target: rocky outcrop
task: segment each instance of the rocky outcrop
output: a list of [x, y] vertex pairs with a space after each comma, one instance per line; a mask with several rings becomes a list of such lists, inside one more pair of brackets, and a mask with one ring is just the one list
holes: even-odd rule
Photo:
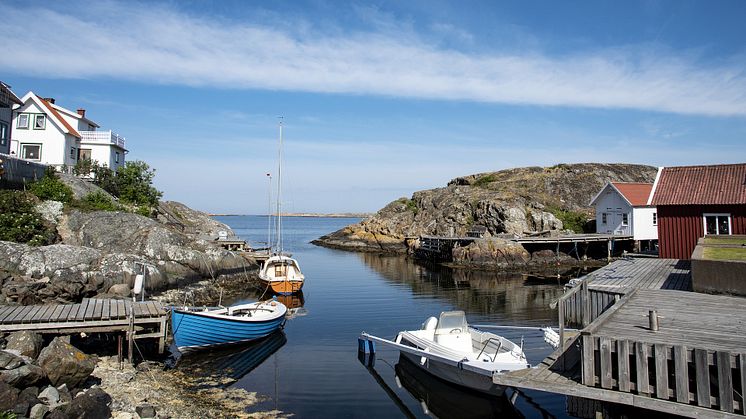
[[162, 223], [174, 227], [182, 233], [192, 238], [207, 240], [213, 240], [217, 238], [220, 232], [226, 232], [228, 237], [235, 237], [233, 231], [226, 225], [212, 218], [208, 215], [202, 212], [194, 210], [181, 203], [173, 201], [159, 201], [157, 220]]
[[52, 301], [69, 302], [107, 292], [114, 284], [133, 285], [135, 276], [140, 272], [142, 264], [147, 264], [147, 290], [162, 289], [182, 281], [192, 281], [226, 274], [241, 273], [255, 266], [255, 262], [216, 246], [210, 241], [193, 239], [155, 220], [132, 213], [96, 211], [86, 213], [74, 210], [61, 217], [57, 229], [64, 243], [47, 246], [36, 247], [10, 242], [0, 242], [0, 299], [5, 303], [34, 304]]
[[558, 216], [561, 211], [582, 212], [592, 219], [593, 209], [587, 206], [591, 199], [607, 181], [653, 182], [657, 169], [650, 166], [623, 164], [562, 164], [548, 168], [536, 167], [519, 168], [460, 177], [450, 181], [446, 187], [416, 192], [409, 198], [402, 198], [389, 204], [371, 217], [318, 239], [315, 244], [351, 250], [406, 252], [408, 248], [407, 238], [423, 235], [450, 236], [463, 236], [474, 227], [483, 226], [490, 236], [505, 235], [519, 236], [542, 231], [562, 230], [564, 226]]
[[89, 194], [94, 193], [100, 193], [109, 196], [112, 201], [116, 201], [117, 199], [101, 188], [93, 183], [73, 175], [64, 173], [58, 173], [57, 175], [61, 181], [71, 188], [73, 192], [73, 197], [76, 199], [82, 199]]
[[453, 262], [460, 265], [477, 264], [483, 265], [484, 264], [500, 267], [522, 266], [529, 262], [531, 255], [519, 244], [512, 241], [496, 238], [490, 238], [477, 240], [464, 247], [457, 247], [453, 249]]

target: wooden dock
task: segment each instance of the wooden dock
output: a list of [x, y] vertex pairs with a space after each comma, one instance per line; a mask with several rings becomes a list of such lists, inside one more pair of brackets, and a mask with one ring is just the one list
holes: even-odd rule
[[[536, 368], [495, 375], [493, 381], [497, 384], [552, 392], [639, 407], [656, 411], [691, 417], [742, 417], [746, 414], [744, 396], [746, 383], [746, 300], [736, 297], [715, 296], [690, 292], [669, 290], [637, 289], [629, 293], [582, 331], [579, 337], [572, 340]], [[655, 311], [656, 326], [651, 320], [651, 310]]]
[[594, 320], [623, 296], [635, 289], [665, 289], [687, 291], [692, 291], [691, 264], [688, 260], [645, 258], [626, 258], [615, 261], [608, 265], [590, 273], [582, 278], [580, 282], [560, 297], [558, 304], [563, 309], [560, 313], [561, 322], [566, 326], [586, 326]]
[[166, 326], [168, 317], [165, 309], [158, 301], [136, 302], [128, 300], [102, 299], [84, 299], [80, 304], [69, 304], [20, 306], [0, 306], [0, 332], [6, 333], [15, 331], [28, 330], [40, 333], [59, 334], [107, 332], [126, 332], [129, 339], [157, 338], [159, 342], [159, 352], [163, 353], [168, 330]]
[[[601, 234], [571, 234], [554, 237], [525, 237], [508, 239], [525, 247], [529, 252], [546, 249], [558, 252], [563, 251], [579, 259], [584, 258], [589, 254], [609, 258], [614, 255], [621, 254], [623, 250], [632, 250], [633, 236]], [[452, 251], [455, 246], [464, 247], [479, 239], [475, 237], [459, 237], [419, 236], [419, 246], [415, 252], [417, 258], [441, 262], [447, 262], [452, 261]], [[624, 245], [616, 245], [620, 242]]]

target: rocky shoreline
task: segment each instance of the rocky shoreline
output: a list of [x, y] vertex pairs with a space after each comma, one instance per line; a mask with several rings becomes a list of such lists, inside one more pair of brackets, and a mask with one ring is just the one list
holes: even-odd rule
[[[254, 286], [254, 276], [258, 265], [254, 259], [223, 249], [215, 240], [221, 230], [234, 237], [230, 228], [202, 213], [175, 202], [161, 202], [154, 218], [121, 211], [81, 211], [54, 201], [42, 201], [35, 208], [58, 237], [55, 243], [43, 247], [0, 240], [0, 302], [4, 305], [44, 305], [79, 302], [84, 298], [132, 298], [132, 288], [136, 275], [145, 273], [146, 296], [170, 304], [213, 304], [243, 295]], [[283, 417], [282, 411], [247, 413], [246, 409], [261, 399], [258, 395], [238, 389], [216, 389], [210, 384], [219, 378], [189, 374], [176, 369], [165, 369], [165, 359], [147, 348], [147, 342], [142, 350], [148, 360], [136, 355], [136, 365], [120, 364], [116, 356], [116, 344], [106, 335], [87, 336], [83, 334], [52, 337], [25, 331], [0, 336], [0, 414], [8, 412], [19, 418], [114, 418]], [[106, 193], [96, 187], [71, 176], [62, 178], [79, 197], [92, 192]]]

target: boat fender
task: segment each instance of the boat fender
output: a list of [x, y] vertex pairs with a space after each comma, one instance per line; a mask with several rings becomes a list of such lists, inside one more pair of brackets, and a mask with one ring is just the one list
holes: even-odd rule
[[144, 275], [140, 274], [137, 274], [135, 278], [133, 290], [134, 294], [138, 295], [142, 292], [144, 279]]

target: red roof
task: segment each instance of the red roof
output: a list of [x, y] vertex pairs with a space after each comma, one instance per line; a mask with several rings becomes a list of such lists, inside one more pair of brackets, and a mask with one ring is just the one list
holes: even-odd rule
[[653, 184], [647, 183], [640, 183], [612, 182], [612, 184], [625, 198], [632, 206], [646, 206]]
[[37, 96], [39, 99], [48, 109], [55, 117], [55, 118], [61, 122], [71, 135], [81, 139], [81, 136], [59, 113], [49, 102], [42, 98]]
[[746, 204], [746, 163], [717, 165], [701, 166], [666, 167], [661, 170], [652, 201], [652, 205], [713, 205]]

